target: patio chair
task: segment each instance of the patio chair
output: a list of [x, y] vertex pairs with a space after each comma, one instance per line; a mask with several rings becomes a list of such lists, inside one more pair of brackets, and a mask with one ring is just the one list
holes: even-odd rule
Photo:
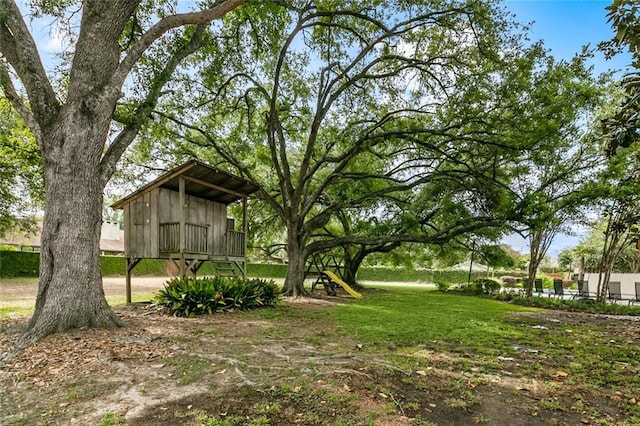
[[588, 281], [580, 280], [577, 281], [578, 288], [577, 293], [574, 293], [573, 297], [574, 299], [578, 298], [583, 299], [590, 298], [590, 296], [588, 286]]
[[544, 292], [542, 279], [534, 279], [534, 283], [535, 293], [537, 293], [539, 295], [543, 294]]
[[608, 291], [608, 298], [612, 303], [616, 303], [616, 301], [622, 300], [621, 285], [622, 284], [618, 281], [611, 281], [609, 282]]
[[559, 279], [555, 279], [553, 280], [554, 290], [554, 295], [558, 297], [563, 297], [564, 295], [563, 280]]
[[629, 300], [629, 305], [633, 305], [636, 303], [640, 303], [640, 282], [635, 282], [635, 298]]

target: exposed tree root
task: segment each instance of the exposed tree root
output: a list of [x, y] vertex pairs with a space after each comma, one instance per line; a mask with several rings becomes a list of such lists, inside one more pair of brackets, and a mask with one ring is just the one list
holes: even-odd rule
[[352, 369], [346, 369], [342, 368], [344, 369], [338, 369], [333, 371], [333, 374], [346, 374], [363, 376], [368, 378], [372, 378], [372, 376], [366, 373]]
[[8, 352], [0, 356], [0, 364], [17, 356], [29, 346], [50, 335], [76, 329], [84, 329], [91, 328], [104, 329], [124, 327], [125, 325], [109, 308], [107, 313], [103, 312], [90, 320], [74, 322], [61, 320], [55, 321], [49, 316], [41, 315], [34, 321], [30, 321], [27, 328], [17, 341], [12, 349]]

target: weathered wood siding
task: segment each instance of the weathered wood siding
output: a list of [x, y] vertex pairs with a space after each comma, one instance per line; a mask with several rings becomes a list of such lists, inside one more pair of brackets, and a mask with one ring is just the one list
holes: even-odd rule
[[[156, 188], [132, 202], [124, 207], [125, 231], [125, 252], [128, 257], [160, 258], [162, 254], [160, 250], [160, 225], [180, 222], [180, 201], [178, 192], [162, 188]], [[185, 199], [186, 209], [186, 223], [192, 225], [191, 230], [201, 227], [207, 227], [206, 233], [207, 239], [206, 245], [198, 244], [200, 248], [205, 247], [210, 255], [225, 255], [227, 248], [227, 205], [186, 195]]]
[[155, 209], [151, 204], [151, 194], [147, 193], [124, 207], [124, 211], [125, 227], [124, 231], [125, 237], [125, 254], [129, 257], [154, 257], [154, 253], [151, 252], [151, 245], [146, 243], [150, 241], [152, 233], [152, 216]]
[[213, 236], [212, 255], [226, 255], [226, 215], [227, 217], [226, 205], [219, 203], [211, 202], [208, 210], [213, 224], [212, 232]]

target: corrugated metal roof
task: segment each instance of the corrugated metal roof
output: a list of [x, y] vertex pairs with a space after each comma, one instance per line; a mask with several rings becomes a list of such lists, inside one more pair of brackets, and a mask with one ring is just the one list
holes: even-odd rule
[[258, 191], [259, 187], [243, 179], [195, 160], [192, 160], [170, 171], [111, 205], [115, 209], [119, 209], [148, 192], [159, 187], [170, 189], [175, 191], [179, 191], [179, 176], [185, 176], [185, 193], [200, 198], [227, 204], [231, 203]]

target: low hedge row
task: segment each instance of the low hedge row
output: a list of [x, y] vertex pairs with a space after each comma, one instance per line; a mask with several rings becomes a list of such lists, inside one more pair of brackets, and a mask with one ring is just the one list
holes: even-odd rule
[[[383, 281], [416, 282], [422, 282], [431, 283], [441, 281], [456, 283], [468, 282], [468, 271], [454, 270], [438, 270], [416, 269], [397, 268], [375, 267], [362, 267], [358, 272], [358, 280]], [[471, 279], [483, 278], [486, 274], [484, 273], [472, 272]]]
[[8, 278], [15, 277], [37, 277], [39, 274], [39, 253], [35, 252], [9, 251], [0, 251], [0, 277], [4, 277]]
[[[39, 252], [13, 251], [0, 251], [0, 277], [8, 278], [21, 277], [37, 277], [39, 273]], [[134, 276], [163, 276], [175, 274], [175, 265], [167, 260], [157, 259], [143, 259], [136, 266], [133, 272]], [[286, 277], [286, 264], [253, 264], [249, 263], [247, 267], [247, 275], [253, 277], [282, 278]], [[125, 259], [121, 256], [101, 256], [101, 267], [103, 276], [123, 276], [125, 272]], [[209, 263], [205, 263], [199, 271], [199, 275], [214, 275], [213, 266]]]
[[[363, 267], [359, 269], [358, 280], [374, 281], [424, 282], [429, 283], [437, 282], [466, 283], [468, 278], [468, 271], [434, 270], [371, 267]], [[0, 251], [0, 277], [8, 278], [17, 277], [37, 277], [39, 272], [39, 253], [35, 252], [11, 251]], [[176, 269], [175, 265], [165, 260], [155, 259], [143, 259], [135, 268], [133, 272], [134, 276], [165, 276], [175, 274]], [[285, 278], [287, 269], [286, 264], [270, 264], [248, 263], [247, 268], [247, 275], [251, 277], [272, 278]], [[120, 256], [101, 256], [102, 276], [123, 276], [125, 272], [125, 259]], [[207, 262], [199, 271], [200, 276], [213, 275], [213, 266]], [[485, 278], [485, 273], [473, 273], [471, 279]]]

